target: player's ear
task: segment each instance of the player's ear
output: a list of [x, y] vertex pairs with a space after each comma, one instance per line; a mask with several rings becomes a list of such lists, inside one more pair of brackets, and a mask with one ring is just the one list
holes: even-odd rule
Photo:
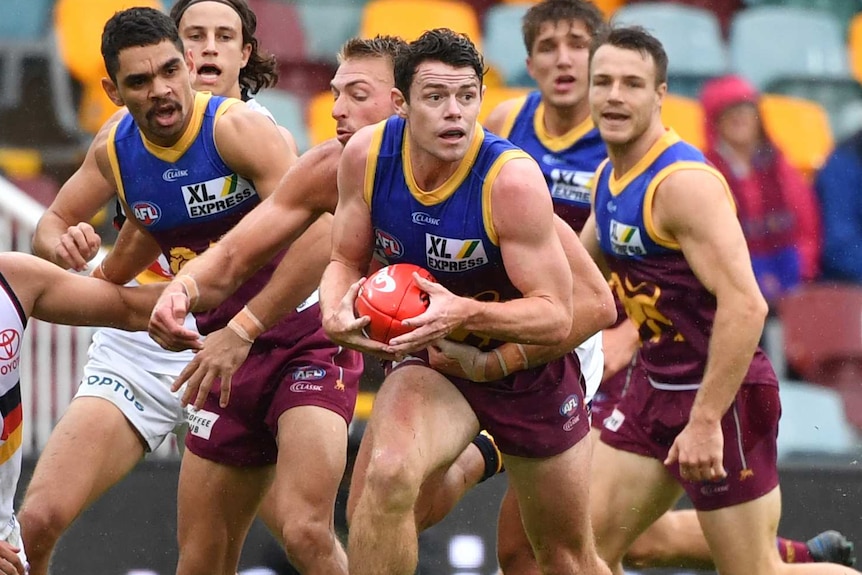
[[109, 78], [101, 78], [101, 84], [103, 89], [110, 100], [116, 105], [120, 107], [126, 106], [125, 105], [119, 94], [117, 87], [113, 81]]
[[392, 88], [391, 95], [391, 99], [395, 113], [402, 118], [407, 118], [407, 112], [409, 109], [409, 104], [401, 91], [397, 88]]

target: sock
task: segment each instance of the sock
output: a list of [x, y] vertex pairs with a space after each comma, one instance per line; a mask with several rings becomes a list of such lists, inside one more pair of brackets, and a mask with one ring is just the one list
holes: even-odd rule
[[476, 436], [471, 442], [478, 447], [483, 457], [485, 468], [480, 483], [495, 475], [503, 469], [501, 455], [496, 445], [490, 437], [483, 432]]
[[783, 562], [788, 563], [809, 563], [814, 562], [806, 543], [778, 537], [777, 542], [778, 548]]

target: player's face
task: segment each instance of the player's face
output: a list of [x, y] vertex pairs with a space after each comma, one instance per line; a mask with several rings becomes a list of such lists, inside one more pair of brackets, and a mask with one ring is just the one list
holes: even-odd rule
[[116, 76], [116, 84], [107, 81], [103, 83], [109, 95], [116, 104], [127, 107], [139, 127], [147, 138], [159, 145], [170, 146], [180, 137], [190, 117], [193, 101], [193, 94], [189, 79], [190, 63], [170, 41], [165, 40], [158, 44], [126, 48], [119, 52], [119, 66]]
[[588, 66], [591, 37], [586, 25], [581, 20], [544, 22], [531, 48], [531, 53], [527, 60], [528, 71], [539, 87], [544, 102], [549, 105], [559, 107], [572, 107], [586, 101], [589, 87]]
[[757, 107], [752, 103], [742, 103], [732, 106], [723, 111], [719, 117], [717, 126], [720, 137], [731, 145], [742, 147], [750, 147], [760, 139], [760, 124]]
[[470, 67], [455, 67], [436, 61], [425, 61], [418, 66], [410, 89], [410, 103], [406, 103], [395, 93], [396, 104], [402, 114], [407, 117], [412, 139], [418, 147], [443, 162], [457, 162], [464, 157], [473, 137], [481, 104], [482, 87], [475, 71]]
[[217, 2], [201, 2], [190, 6], [184, 13], [179, 24], [180, 35], [186, 50], [191, 52], [194, 71], [192, 82], [195, 89], [212, 92], [217, 95], [221, 95], [239, 98], [241, 94], [238, 80], [241, 69], [247, 64], [252, 48], [251, 44], [243, 43], [241, 18], [230, 6]]
[[391, 93], [394, 83], [392, 62], [382, 57], [361, 57], [347, 60], [340, 65], [330, 85], [334, 99], [332, 115], [337, 124], [337, 138], [344, 145], [355, 132], [365, 126], [380, 122], [392, 115], [394, 111], [391, 99]]
[[603, 44], [594, 54], [591, 68], [589, 99], [592, 118], [606, 143], [610, 145], [625, 145], [635, 141], [655, 122], [661, 123], [660, 110], [661, 103], [667, 84], [655, 85], [655, 65], [652, 57], [635, 50], [629, 50]]

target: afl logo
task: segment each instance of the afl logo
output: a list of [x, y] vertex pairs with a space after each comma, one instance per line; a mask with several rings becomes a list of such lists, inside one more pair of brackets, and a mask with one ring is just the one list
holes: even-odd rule
[[566, 399], [560, 408], [560, 414], [566, 417], [571, 416], [577, 409], [579, 404], [579, 400], [578, 396], [573, 394], [566, 398]]
[[0, 360], [11, 360], [17, 357], [19, 351], [21, 339], [20, 334], [16, 329], [5, 329], [0, 332]]
[[134, 217], [145, 226], [149, 226], [155, 224], [160, 218], [161, 214], [158, 206], [149, 202], [137, 202], [131, 206], [134, 214]]
[[376, 228], [375, 233], [375, 245], [377, 252], [387, 258], [400, 258], [403, 254], [403, 247], [398, 239], [384, 231]]

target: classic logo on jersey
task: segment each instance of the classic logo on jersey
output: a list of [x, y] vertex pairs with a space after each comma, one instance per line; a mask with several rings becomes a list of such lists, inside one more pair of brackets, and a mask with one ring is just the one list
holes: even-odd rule
[[290, 391], [298, 393], [311, 392], [320, 392], [323, 390], [323, 386], [319, 384], [314, 384], [307, 382], [294, 382], [290, 387]]
[[160, 219], [161, 215], [160, 209], [157, 205], [150, 202], [137, 202], [131, 206], [135, 219], [137, 220], [145, 226], [150, 226], [156, 223]]
[[488, 260], [482, 239], [470, 239], [466, 240], [442, 237], [426, 233], [426, 256], [427, 268], [431, 270], [449, 272], [463, 272], [487, 264]]
[[312, 381], [321, 379], [326, 376], [326, 372], [324, 369], [314, 366], [304, 366], [294, 371], [292, 375], [294, 380], [299, 380]]
[[396, 237], [376, 227], [375, 232], [375, 251], [378, 256], [388, 261], [392, 259], [398, 259], [403, 255], [404, 251], [402, 244]]
[[181, 186], [187, 211], [190, 218], [197, 218], [209, 216], [232, 209], [249, 199], [258, 195], [250, 182], [235, 174], [229, 176], [218, 178], [204, 182]]
[[640, 228], [625, 224], [613, 219], [610, 222], [610, 241], [615, 254], [627, 256], [643, 255], [647, 253], [641, 237]]
[[187, 177], [188, 175], [188, 170], [185, 170], [173, 168], [168, 168], [163, 174], [163, 180], [167, 182], [172, 182], [180, 178]]
[[19, 352], [21, 340], [21, 334], [15, 329], [10, 328], [0, 331], [0, 360], [5, 361], [16, 359]]
[[551, 181], [550, 190], [552, 197], [558, 200], [574, 203], [585, 204], [589, 205], [591, 201], [589, 186], [594, 174], [593, 172], [589, 172], [574, 170], [569, 170], [557, 168], [551, 170], [550, 177]]
[[422, 212], [412, 212], [412, 222], [421, 225], [431, 225], [436, 226], [440, 224], [440, 218], [435, 218], [426, 213]]

